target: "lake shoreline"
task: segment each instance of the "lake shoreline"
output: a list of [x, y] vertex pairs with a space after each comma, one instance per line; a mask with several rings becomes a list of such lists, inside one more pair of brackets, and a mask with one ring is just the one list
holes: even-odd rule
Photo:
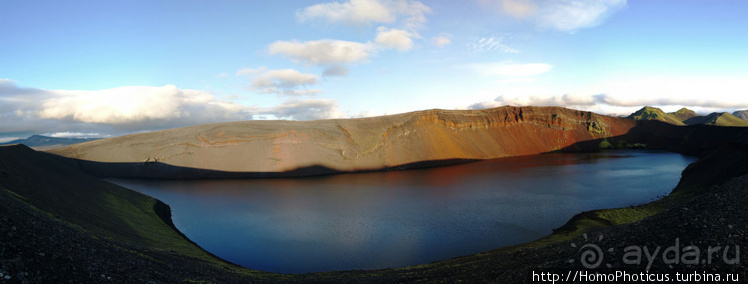
[[[168, 203], [171, 207], [174, 221], [188, 238], [213, 254], [245, 267], [282, 273], [401, 267], [426, 263], [532, 241], [552, 232], [581, 211], [637, 205], [665, 195], [677, 184], [681, 171], [693, 160], [679, 154], [650, 150], [612, 150], [595, 153], [559, 153], [501, 158], [454, 166], [395, 172], [376, 172], [287, 179], [164, 180], [144, 179], [108, 179], [106, 180]], [[313, 257], [315, 262], [295, 261]], [[412, 245], [397, 249], [404, 242]], [[394, 256], [385, 252], [395, 250]]]

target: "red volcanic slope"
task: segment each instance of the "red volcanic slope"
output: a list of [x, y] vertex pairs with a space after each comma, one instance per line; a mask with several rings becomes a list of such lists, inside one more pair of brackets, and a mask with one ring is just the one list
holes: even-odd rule
[[318, 173], [375, 170], [441, 161], [484, 159], [521, 155], [537, 154], [572, 147], [578, 142], [621, 136], [637, 125], [636, 121], [557, 107], [507, 107], [482, 110], [430, 110], [370, 118], [309, 121], [248, 121], [204, 125], [117, 137], [89, 142], [49, 151], [53, 154], [77, 160], [84, 170], [102, 176], [174, 178], [199, 177], [237, 177], [236, 173], [277, 173], [314, 174]]

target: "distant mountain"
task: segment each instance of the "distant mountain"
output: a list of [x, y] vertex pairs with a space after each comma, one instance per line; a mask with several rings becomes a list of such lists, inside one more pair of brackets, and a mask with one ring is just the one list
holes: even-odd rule
[[630, 115], [627, 118], [635, 120], [657, 120], [665, 122], [676, 125], [684, 125], [683, 121], [681, 120], [675, 115], [667, 113], [660, 109], [655, 107], [646, 106], [641, 109]]
[[[640, 120], [657, 120], [676, 125], [690, 125], [701, 124], [721, 126], [748, 126], [748, 121], [742, 119], [732, 114], [726, 112], [722, 113], [712, 113], [706, 116], [701, 116], [693, 111], [686, 108], [682, 108], [675, 112], [667, 113], [658, 108], [646, 106], [636, 112], [628, 116], [629, 119]], [[748, 115], [748, 111], [744, 111], [744, 115]]]
[[33, 135], [28, 138], [24, 139], [19, 139], [4, 143], [0, 143], [0, 145], [23, 144], [29, 147], [39, 148], [44, 147], [60, 146], [64, 146], [86, 142], [96, 140], [100, 138], [65, 138], [51, 137], [39, 135]]
[[706, 116], [701, 116], [693, 117], [683, 122], [689, 125], [698, 124], [702, 124], [722, 126], [748, 126], [748, 121], [743, 120], [727, 112], [719, 113], [714, 112]]
[[748, 110], [741, 110], [731, 113], [735, 116], [743, 120], [744, 120], [748, 121]]
[[678, 110], [679, 111], [668, 113], [668, 114], [682, 122], [684, 122], [689, 119], [699, 116], [695, 111], [686, 108], [682, 108]]

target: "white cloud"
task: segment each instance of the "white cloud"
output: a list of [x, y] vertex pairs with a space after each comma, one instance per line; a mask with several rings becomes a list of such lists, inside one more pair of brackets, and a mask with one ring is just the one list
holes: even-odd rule
[[731, 111], [741, 109], [748, 109], [748, 82], [742, 79], [710, 78], [648, 78], [642, 79], [618, 80], [604, 83], [584, 90], [562, 95], [552, 95], [555, 91], [551, 89], [530, 86], [522, 87], [513, 86], [499, 87], [483, 91], [483, 96], [487, 96], [499, 94], [494, 100], [478, 102], [469, 107], [474, 109], [494, 107], [506, 105], [525, 106], [559, 106], [605, 113], [629, 113], [643, 106], [653, 106], [660, 107], [668, 111], [674, 111], [681, 107], [687, 107], [707, 113], [718, 111]]
[[447, 35], [441, 35], [439, 36], [433, 37], [431, 40], [432, 45], [436, 46], [437, 47], [442, 47], [451, 44], [452, 41], [451, 40]]
[[517, 53], [520, 51], [514, 48], [513, 48], [506, 44], [503, 37], [490, 37], [486, 38], [481, 38], [474, 42], [469, 44], [472, 49], [479, 52], [489, 52], [498, 51], [504, 53]]
[[422, 3], [417, 1], [401, 0], [351, 0], [343, 3], [335, 2], [318, 4], [304, 8], [296, 13], [297, 19], [301, 22], [306, 22], [312, 20], [319, 19], [335, 23], [340, 23], [357, 26], [368, 25], [375, 23], [393, 24], [401, 17], [405, 27], [409, 29], [414, 29], [426, 22], [425, 14], [430, 13], [430, 8]]
[[67, 132], [96, 133], [118, 133], [161, 129], [215, 122], [241, 120], [249, 118], [243, 113], [246, 107], [233, 103], [220, 100], [208, 92], [182, 89], [169, 85], [160, 87], [142, 86], [131, 86], [101, 90], [49, 90], [17, 87], [12, 81], [0, 82], [0, 121], [13, 121], [13, 123], [0, 124], [0, 136], [15, 133], [33, 134]]
[[552, 65], [543, 63], [516, 63], [506, 61], [502, 62], [484, 63], [469, 64], [467, 67], [482, 75], [487, 76], [524, 77], [528, 77], [540, 75], [549, 72], [553, 67]]
[[300, 86], [318, 84], [318, 75], [302, 73], [293, 69], [277, 69], [275, 70], [268, 70], [263, 72], [252, 81], [252, 86], [258, 88], [266, 88], [270, 87], [287, 88]]
[[111, 135], [107, 135], [99, 133], [81, 132], [55, 132], [51, 133], [44, 133], [40, 135], [51, 137], [62, 138], [104, 138], [111, 137]]
[[538, 20], [538, 25], [542, 28], [549, 28], [567, 32], [573, 32], [579, 29], [593, 27], [599, 25], [612, 14], [626, 7], [626, 0], [565, 0], [561, 1], [551, 1], [544, 3], [540, 8]]
[[[273, 107], [252, 107], [221, 100], [206, 91], [181, 89], [171, 85], [159, 87], [145, 86], [129, 86], [110, 89], [89, 91], [77, 90], [49, 90], [18, 87], [12, 80], [0, 79], [0, 120], [7, 123], [0, 123], [0, 137], [24, 137], [42, 133], [63, 137], [100, 136], [117, 135], [141, 131], [147, 131], [210, 123], [252, 119], [256, 115], [272, 115], [278, 118], [295, 119], [299, 120], [333, 118], [341, 117], [336, 100], [292, 100]], [[295, 95], [316, 93], [320, 90], [281, 90]]]
[[319, 83], [319, 75], [303, 73], [293, 69], [277, 69], [269, 70], [262, 67], [255, 69], [247, 68], [240, 70], [253, 70], [253, 72], [246, 72], [246, 74], [252, 74], [250, 90], [265, 94], [277, 94], [295, 96], [310, 95], [322, 92], [321, 90], [313, 89], [314, 90], [302, 89], [310, 85], [315, 85]]
[[289, 96], [298, 96], [315, 95], [323, 92], [323, 90], [317, 89], [305, 89], [303, 90], [284, 90], [283, 89], [282, 94]]
[[522, 19], [529, 18], [535, 14], [539, 6], [534, 2], [538, 0], [478, 0], [479, 3], [488, 8], [496, 11], [499, 13], [507, 15], [511, 17]]
[[552, 29], [560, 31], [572, 33], [580, 29], [588, 28], [596, 26], [605, 21], [608, 17], [625, 8], [627, 4], [625, 0], [478, 0], [483, 4], [511, 17], [532, 22], [538, 27], [542, 29]]
[[324, 39], [318, 40], [302, 42], [294, 41], [277, 41], [269, 45], [268, 50], [271, 55], [280, 54], [288, 57], [296, 61], [317, 65], [332, 65], [344, 63], [353, 63], [362, 62], [368, 60], [373, 50], [370, 45], [356, 42], [337, 40]]
[[322, 99], [307, 99], [305, 100], [288, 100], [275, 107], [257, 110], [255, 115], [271, 115], [281, 119], [304, 120], [312, 120], [338, 118], [344, 117], [343, 115], [338, 109], [338, 101]]
[[400, 51], [405, 51], [410, 50], [413, 46], [413, 42], [411, 38], [413, 34], [404, 30], [394, 29], [389, 29], [386, 27], [378, 27], [377, 30], [377, 34], [375, 39], [375, 43], [383, 46], [396, 49]]
[[563, 94], [565, 95], [551, 96], [540, 96], [542, 95], [528, 97], [508, 96], [499, 96], [494, 100], [506, 105], [539, 106], [590, 106], [596, 104], [597, 102], [594, 96], [575, 95], [569, 94]]
[[394, 9], [405, 15], [405, 19], [403, 21], [403, 25], [407, 30], [414, 31], [424, 25], [428, 21], [425, 15], [431, 13], [431, 9], [426, 5], [418, 1], [408, 1], [400, 0], [398, 1], [392, 1], [392, 6], [396, 8]]
[[0, 143], [5, 143], [16, 140], [23, 139], [25, 138], [17, 137], [0, 137]]
[[254, 75], [265, 72], [267, 69], [266, 67], [262, 66], [263, 67], [253, 68], [243, 68], [237, 71], [235, 75], [237, 76], [241, 76]]
[[558, 106], [575, 109], [590, 110], [599, 109], [596, 105], [600, 105], [595, 96], [591, 95], [566, 94], [560, 95], [525, 94], [509, 91], [507, 95], [501, 95], [490, 101], [479, 102], [469, 106], [470, 109], [483, 109], [509, 105], [514, 106]]
[[353, 0], [343, 3], [334, 2], [318, 4], [304, 8], [296, 14], [298, 20], [302, 22], [308, 21], [314, 19], [323, 19], [332, 22], [340, 22], [353, 25], [363, 25], [370, 24], [374, 22], [383, 23], [391, 23], [395, 21], [395, 16], [384, 4], [379, 1], [373, 0]]
[[502, 104], [496, 101], [485, 101], [481, 102], [475, 103], [469, 106], [468, 105], [468, 109], [476, 110], [479, 109], [483, 109], [494, 108], [498, 107], [503, 106]]
[[324, 92], [319, 89], [287, 89], [271, 87], [269, 88], [257, 89], [256, 91], [263, 94], [276, 94], [290, 96], [300, 96], [313, 95]]
[[517, 18], [526, 18], [534, 15], [537, 10], [537, 5], [530, 0], [501, 0], [500, 3], [502, 11], [507, 14]]
[[326, 77], [341, 76], [347, 76], [349, 73], [349, 69], [343, 66], [339, 65], [334, 65], [329, 67], [328, 67], [324, 70], [322, 75]]
[[[357, 63], [366, 62], [379, 51], [389, 48], [405, 51], [410, 50], [414, 45], [412, 37], [418, 37], [415, 33], [404, 30], [384, 27], [379, 27], [374, 42], [361, 43], [350, 41], [326, 39], [300, 42], [301, 41], [275, 41], [267, 47], [270, 55], [283, 55], [297, 62], [326, 67], [323, 76], [348, 76], [349, 70], [343, 65]], [[255, 69], [246, 68], [238, 71], [236, 75], [249, 75], [266, 72], [266, 69], [259, 68]]]
[[638, 79], [621, 79], [603, 83], [593, 89], [598, 94], [596, 98], [599, 103], [620, 106], [640, 106], [644, 105], [663, 106], [698, 106], [706, 108], [720, 109], [724, 108], [729, 109], [748, 108], [748, 81], [741, 78], [737, 79], [725, 78], [640, 78]]
[[[303, 22], [317, 20], [359, 26], [370, 25], [375, 23], [393, 25], [399, 28], [381, 26], [377, 28], [377, 33], [374, 40], [364, 43], [351, 41], [331, 39], [325, 39], [306, 41], [278, 41], [271, 43], [268, 47], [268, 54], [273, 55], [283, 55], [297, 62], [326, 67], [323, 76], [346, 76], [350, 71], [342, 65], [365, 62], [380, 50], [391, 48], [400, 51], [407, 51], [413, 48], [414, 44], [413, 38], [420, 38], [417, 30], [427, 22], [426, 14], [430, 13], [431, 9], [419, 1], [407, 0], [351, 0], [344, 2], [333, 2], [316, 4], [297, 11], [296, 16], [298, 21]], [[241, 73], [246, 73], [256, 71], [251, 69]], [[444, 45], [444, 39], [439, 42]]]
[[[41, 102], [41, 106], [37, 111], [38, 117], [44, 119], [69, 120], [90, 123], [120, 124], [136, 121], [180, 119], [195, 116], [204, 116], [212, 110], [228, 113], [240, 111], [241, 107], [235, 104], [219, 101], [209, 93], [203, 91], [189, 90], [181, 90], [171, 84], [162, 87], [132, 86], [94, 91], [73, 91], [61, 90], [49, 91], [49, 96]], [[223, 115], [219, 113], [210, 113], [214, 115]]]

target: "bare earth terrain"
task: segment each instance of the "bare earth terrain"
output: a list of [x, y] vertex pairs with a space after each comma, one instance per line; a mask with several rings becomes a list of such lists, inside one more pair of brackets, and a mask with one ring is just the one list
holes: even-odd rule
[[213, 124], [131, 135], [79, 144], [49, 151], [54, 154], [87, 162], [80, 165], [86, 170], [100, 176], [163, 177], [205, 177], [236, 176], [236, 173], [277, 173], [298, 171], [295, 175], [316, 174], [315, 170], [325, 172], [376, 170], [397, 167], [406, 167], [415, 163], [457, 160], [487, 159], [509, 156], [536, 154], [562, 149], [577, 142], [622, 135], [637, 124], [633, 121], [561, 108], [539, 107], [504, 107], [495, 109], [468, 111], [431, 110], [379, 117], [343, 120], [300, 121], [253, 121]]

